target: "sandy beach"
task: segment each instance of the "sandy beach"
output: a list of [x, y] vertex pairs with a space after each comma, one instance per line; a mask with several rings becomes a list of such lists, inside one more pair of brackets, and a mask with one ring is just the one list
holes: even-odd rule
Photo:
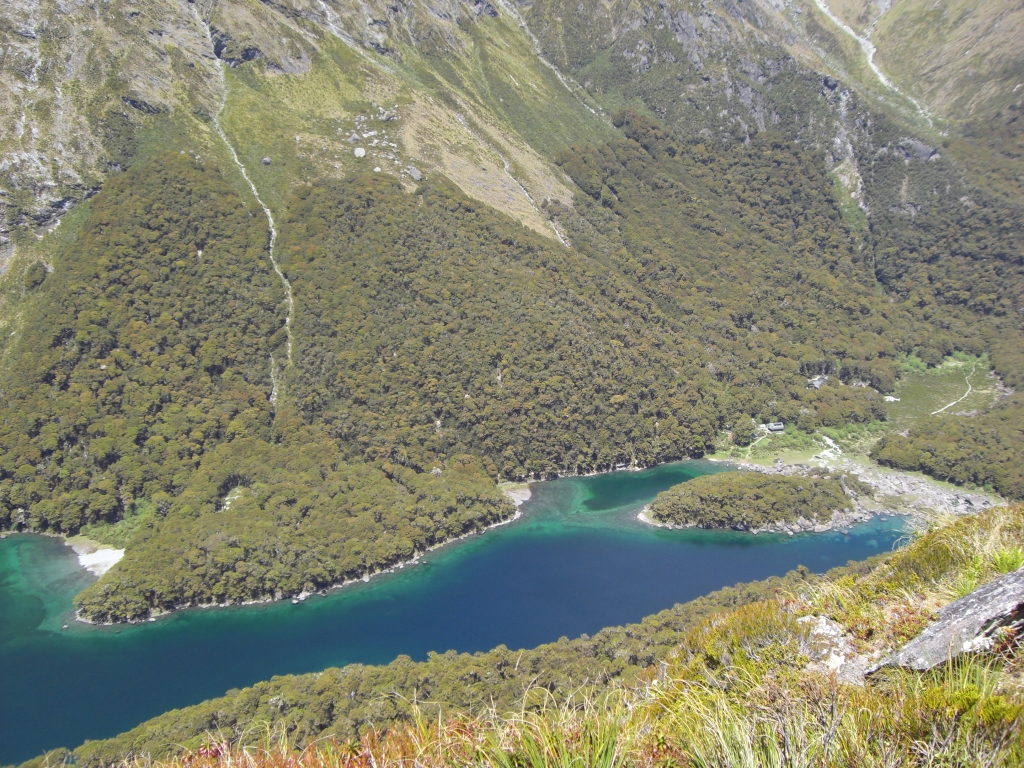
[[105, 573], [123, 557], [125, 550], [106, 546], [82, 537], [72, 537], [66, 540], [66, 545], [72, 547], [78, 557], [80, 565], [91, 573], [98, 577]]
[[531, 498], [532, 493], [528, 485], [505, 488], [504, 493], [515, 503], [516, 507], [519, 507]]

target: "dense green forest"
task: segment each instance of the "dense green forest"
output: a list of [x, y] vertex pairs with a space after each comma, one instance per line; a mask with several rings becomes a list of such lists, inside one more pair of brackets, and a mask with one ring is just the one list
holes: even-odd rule
[[393, 180], [366, 175], [342, 182], [301, 188], [290, 202], [281, 244], [281, 263], [293, 285], [297, 305], [294, 398], [307, 421], [320, 423], [354, 455], [429, 470], [455, 450], [486, 455], [492, 475], [514, 478], [607, 468], [623, 463], [648, 463], [702, 453], [712, 445], [723, 418], [712, 379], [693, 363], [695, 344], [674, 334], [649, 299], [601, 266], [557, 246], [441, 184], [426, 186], [410, 196]]
[[[547, 203], [577, 247], [563, 248], [461, 194], [439, 177], [410, 194], [391, 178], [369, 174], [292, 189], [276, 253], [294, 293], [294, 366], [285, 366], [283, 293], [266, 254], [266, 231], [256, 210], [243, 204], [217, 172], [182, 154], [162, 154], [117, 178], [94, 199], [77, 237], [64, 244], [52, 275], [43, 267], [25, 272], [27, 319], [7, 355], [1, 515], [5, 528], [72, 532], [129, 518], [126, 559], [81, 597], [83, 615], [104, 621], [136, 619], [180, 605], [258, 600], [317, 590], [388, 567], [446, 539], [499, 521], [512, 512], [493, 480], [647, 464], [706, 453], [724, 429], [744, 445], [757, 421], [781, 420], [806, 430], [883, 420], [882, 392], [892, 387], [908, 354], [986, 347], [986, 326], [970, 322], [973, 310], [942, 323], [912, 300], [894, 303], [878, 291], [817, 155], [771, 132], [712, 152], [703, 142], [678, 140], [650, 119], [627, 110], [615, 118], [624, 138], [606, 145], [569, 150], [559, 161], [581, 190], [573, 204]], [[833, 376], [822, 389], [807, 388], [806, 378], [823, 372]]]
[[[768, 131], [749, 140], [711, 149], [702, 141], [681, 141], [648, 118], [628, 110], [615, 118], [626, 138], [612, 145], [570, 151], [562, 157], [562, 166], [586, 194], [576, 196], [576, 213], [561, 211], [578, 248], [626, 273], [664, 308], [689, 337], [701, 340], [712, 366], [737, 387], [747, 387], [755, 406], [750, 413], [796, 421], [801, 412], [795, 378], [788, 381], [778, 374], [783, 371], [809, 376], [828, 372], [847, 382], [864, 381], [883, 391], [890, 390], [901, 370], [900, 357], [924, 348], [981, 349], [984, 342], [977, 327], [963, 322], [940, 324], [916, 312], [909, 303], [894, 304], [877, 291], [871, 270], [841, 215], [821, 155]], [[845, 410], [854, 422], [879, 417], [867, 392], [824, 390], [817, 415], [803, 419], [805, 427], [838, 425]], [[779, 402], [774, 414], [765, 401]]]
[[282, 291], [266, 257], [266, 226], [216, 170], [204, 168], [188, 155], [167, 153], [154, 162], [114, 178], [90, 204], [88, 225], [57, 254], [53, 274], [33, 276], [21, 324], [0, 376], [0, 527], [73, 533], [89, 522], [119, 520], [138, 498], [152, 500], [162, 511], [182, 490], [204, 454], [238, 431], [270, 432], [270, 359], [280, 341]]
[[195, 745], [208, 732], [241, 733], [254, 722], [281, 722], [298, 745], [332, 734], [346, 739], [372, 725], [382, 729], [407, 719], [415, 702], [432, 718], [439, 711], [479, 711], [493, 704], [502, 712], [515, 708], [529, 689], [533, 691], [526, 706], [544, 705], [541, 689], [561, 701], [584, 690], [602, 690], [634, 683], [644, 670], [661, 659], [678, 643], [679, 634], [714, 613], [808, 588], [815, 584], [869, 571], [871, 562], [836, 569], [818, 577], [801, 568], [781, 577], [729, 587], [646, 618], [639, 624], [604, 629], [593, 636], [560, 640], [534, 649], [511, 650], [502, 646], [488, 652], [472, 654], [431, 654], [425, 662], [415, 662], [403, 656], [384, 666], [351, 665], [314, 674], [278, 677], [242, 690], [230, 691], [223, 697], [161, 715], [117, 737], [88, 743], [74, 751], [75, 764], [84, 767], [108, 765], [127, 753], [161, 755]]
[[914, 424], [907, 435], [888, 435], [872, 450], [871, 457], [882, 464], [900, 469], [922, 471], [937, 478], [960, 484], [969, 483], [990, 488], [1000, 494], [1012, 499], [1024, 499], [1024, 397], [1016, 395], [999, 403], [989, 411], [973, 416], [930, 417]]
[[245, 205], [216, 171], [204, 168], [188, 155], [166, 154], [113, 180], [94, 200], [79, 235], [62, 250], [54, 274], [32, 274], [33, 304], [4, 369], [0, 522], [7, 528], [75, 533], [84, 526], [132, 518], [127, 556], [107, 578], [81, 595], [82, 615], [101, 621], [136, 619], [181, 605], [249, 601], [320, 589], [388, 567], [439, 541], [500, 521], [513, 511], [476, 458], [451, 454], [438, 474], [418, 474], [402, 467], [342, 463], [343, 450], [329, 437], [271, 401], [274, 358], [284, 360], [283, 293], [266, 255], [267, 232], [260, 212]]
[[297, 426], [298, 437], [274, 443], [238, 437], [209, 454], [165, 516], [144, 519], [134, 533], [124, 559], [106, 578], [90, 586], [77, 598], [82, 615], [104, 622], [134, 620], [184, 605], [223, 604], [272, 599], [322, 589], [371, 574], [411, 558], [431, 546], [508, 518], [514, 510], [473, 456], [450, 456], [442, 473], [422, 473], [385, 463], [382, 468], [338, 461], [339, 447], [326, 435], [306, 434]]
[[[627, 132], [648, 132], [657, 143], [648, 150], [635, 139], [567, 158], [564, 167], [598, 198], [603, 184], [587, 177], [586, 162], [614, 161], [621, 176], [610, 180], [620, 197], [621, 222], [606, 220], [607, 208], [577, 201], [596, 224], [578, 218], [582, 255], [556, 246], [439, 184], [423, 186], [416, 197], [404, 194], [394, 182], [370, 176], [300, 189], [291, 201], [281, 244], [281, 263], [294, 287], [297, 305], [295, 398], [307, 421], [320, 422], [356, 454], [428, 470], [453, 449], [486, 455], [500, 476], [518, 478], [699, 455], [711, 446], [719, 429], [733, 427], [745, 434], [751, 418], [797, 420], [808, 429], [883, 418], [881, 398], [869, 388], [837, 385], [808, 391], [806, 376], [839, 371], [850, 384], [863, 377], [887, 389], [899, 371], [897, 357], [913, 348], [907, 312], [884, 303], [866, 284], [834, 273], [817, 249], [836, 241], [834, 259], [852, 270], [845, 231], [826, 180], [810, 191], [811, 178], [796, 171], [811, 161], [797, 146], [770, 137], [740, 150], [730, 164], [738, 191], [699, 181], [705, 168], [673, 156], [683, 151], [653, 125], [629, 113]], [[744, 184], [767, 185], [793, 203], [787, 210]], [[623, 231], [613, 253], [602, 232]], [[761, 270], [773, 276], [767, 285], [750, 286]], [[935, 331], [931, 325], [916, 323], [922, 338]]]
[[[866, 165], [872, 215], [869, 247], [854, 248], [850, 231], [837, 217], [819, 156], [764, 132], [746, 144], [736, 142], [712, 153], [705, 144], [679, 141], [650, 121], [627, 111], [615, 119], [631, 142], [565, 153], [562, 165], [587, 195], [578, 195], [574, 210], [558, 209], [578, 248], [633, 277], [670, 317], [688, 320], [687, 336], [699, 338], [720, 358], [709, 363], [750, 387], [751, 414], [760, 419], [776, 418], [809, 431], [871, 416], [852, 407], [850, 388], [825, 388], [814, 412], [793, 390], [789, 400], [772, 395], [779, 378], [758, 368], [798, 364], [802, 374], [829, 373], [848, 383], [862, 380], [883, 391], [891, 388], [909, 354], [933, 366], [955, 350], [977, 353], [988, 348], [996, 371], [1012, 387], [1024, 385], [1024, 342], [1015, 311], [1024, 295], [1022, 206], [967, 184], [959, 172], [917, 156], [930, 150], [900, 137], [897, 127], [881, 115], [874, 121], [872, 137], [886, 146]], [[1006, 403], [998, 414], [930, 421], [907, 440], [894, 435], [876, 455], [886, 463], [960, 482], [984, 484], [1019, 499], [1024, 453], [1011, 448], [1024, 425], [1020, 409]], [[655, 203], [659, 189], [674, 188], [678, 207]], [[887, 298], [876, 291], [875, 278], [894, 292]], [[786, 244], [785, 256], [768, 259], [778, 244]], [[972, 444], [953, 449], [953, 443], [968, 436]], [[729, 258], [733, 241], [746, 246]], [[679, 252], [704, 256], [689, 263]], [[693, 225], [701, 215], [708, 224], [701, 230]], [[927, 434], [935, 446], [913, 437]], [[742, 430], [734, 430], [734, 439], [743, 443]]]
[[647, 516], [655, 522], [681, 527], [751, 530], [765, 527], [774, 523], [792, 521], [799, 517], [826, 523], [836, 511], [852, 509], [852, 505], [843, 488], [842, 482], [857, 483], [858, 489], [862, 489], [858, 480], [827, 471], [800, 477], [792, 477], [740, 471], [706, 475], [675, 486], [658, 494], [647, 510]]

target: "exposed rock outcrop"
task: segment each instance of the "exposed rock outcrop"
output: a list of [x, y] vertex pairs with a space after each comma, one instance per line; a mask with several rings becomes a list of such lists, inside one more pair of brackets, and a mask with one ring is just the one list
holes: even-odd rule
[[1024, 628], [1024, 567], [989, 582], [965, 597], [951, 603], [939, 611], [938, 619], [897, 652], [883, 662], [882, 666], [898, 666], [925, 671], [959, 654], [992, 648], [1002, 638], [1008, 637]]
[[804, 652], [809, 659], [808, 670], [825, 674], [834, 674], [839, 682], [856, 685], [863, 685], [864, 678], [871, 665], [871, 659], [866, 655], [856, 653], [842, 626], [825, 616], [807, 616], [796, 620], [800, 624], [809, 626]]

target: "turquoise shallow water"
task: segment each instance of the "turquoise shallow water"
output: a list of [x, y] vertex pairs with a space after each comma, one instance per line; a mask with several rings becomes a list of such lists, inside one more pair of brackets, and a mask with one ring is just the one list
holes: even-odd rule
[[289, 602], [229, 609], [186, 611], [140, 626], [96, 628], [75, 624], [62, 632], [74, 595], [91, 580], [60, 540], [38, 536], [10, 536], [0, 544], [0, 765], [22, 761], [47, 749], [113, 735], [169, 709], [188, 705], [278, 674], [307, 672], [352, 662], [385, 663], [403, 653], [420, 660], [431, 650], [480, 651], [499, 645], [526, 647], [631, 621], [727, 585], [783, 573], [801, 564], [817, 572], [890, 549], [901, 535], [901, 521], [871, 522], [849, 532], [790, 537], [721, 532], [660, 530], [636, 522], [636, 512], [662, 489], [702, 474], [729, 469], [711, 462], [691, 460], [651, 469], [536, 484], [521, 520], [428, 554], [419, 565], [294, 605]]

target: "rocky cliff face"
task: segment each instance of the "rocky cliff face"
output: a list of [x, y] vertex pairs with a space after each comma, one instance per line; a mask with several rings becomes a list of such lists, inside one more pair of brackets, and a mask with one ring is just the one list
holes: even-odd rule
[[939, 611], [937, 619], [920, 634], [883, 662], [883, 666], [892, 665], [924, 671], [962, 654], [988, 650], [1001, 644], [1012, 643], [1024, 625], [1024, 568], [994, 579], [966, 596], [947, 605]]
[[[43, 231], [133, 158], [153, 125], [172, 118], [186, 135], [195, 135], [218, 109], [224, 90], [217, 67], [230, 67], [253, 89], [288, 89], [286, 103], [261, 105], [354, 118], [353, 100], [406, 103], [406, 122], [396, 147], [417, 167], [441, 169], [467, 191], [552, 237], [556, 234], [539, 207], [545, 198], [572, 197], [550, 160], [553, 152], [609, 129], [600, 102], [612, 107], [633, 97], [684, 131], [734, 138], [772, 129], [828, 146], [844, 184], [860, 201], [857, 144], [867, 139], [865, 111], [852, 103], [850, 86], [813, 70], [838, 70], [856, 84], [858, 75], [842, 45], [829, 50], [829, 35], [802, 3], [664, 0], [655, 7], [626, 2], [569, 4], [554, 0], [520, 4], [477, 0], [364, 0], [292, 0], [255, 4], [235, 0], [70, 2], [62, 0], [11, 0], [0, 13], [0, 195], [7, 226]], [[308, 137], [309, 120], [299, 124], [299, 152], [335, 151]]]
[[153, 116], [180, 108], [210, 110], [217, 101], [213, 66], [204, 54], [203, 40], [185, 3], [73, 2], [14, 0], [6, 4], [0, 18], [0, 46], [3, 50], [0, 83], [0, 188], [6, 197], [8, 225], [50, 228], [68, 208], [97, 189], [108, 172], [124, 167], [134, 154], [133, 139], [136, 130]]

